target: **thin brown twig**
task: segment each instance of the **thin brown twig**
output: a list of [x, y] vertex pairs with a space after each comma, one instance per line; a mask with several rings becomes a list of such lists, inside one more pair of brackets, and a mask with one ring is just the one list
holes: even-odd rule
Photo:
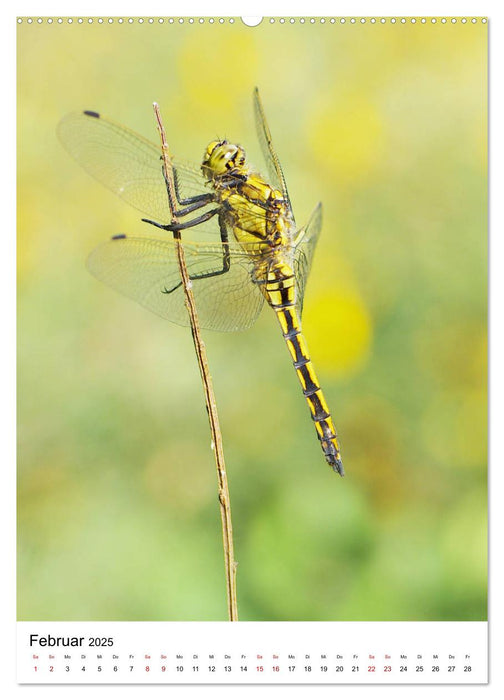
[[[236, 570], [237, 566], [234, 557], [230, 500], [217, 408], [212, 381], [209, 369], [205, 345], [201, 335], [201, 331], [191, 282], [185, 260], [184, 250], [181, 240], [180, 230], [173, 233], [177, 254], [180, 273], [185, 296], [185, 302], [189, 317], [191, 330], [202, 381], [209, 420], [217, 471], [219, 503], [222, 525], [226, 580], [228, 611], [229, 621], [238, 621], [236, 589]], [[160, 135], [165, 178], [172, 217], [171, 223], [175, 225], [178, 221], [176, 215], [176, 196], [174, 183], [172, 162], [158, 104], [154, 103], [154, 110]]]

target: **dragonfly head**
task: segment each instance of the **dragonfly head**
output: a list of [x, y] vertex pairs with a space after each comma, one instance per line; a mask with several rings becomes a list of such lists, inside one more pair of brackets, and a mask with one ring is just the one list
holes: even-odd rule
[[214, 141], [210, 143], [205, 151], [201, 167], [204, 175], [209, 181], [215, 178], [237, 170], [242, 171], [245, 165], [245, 151], [238, 145], [230, 144], [225, 140], [220, 141]]

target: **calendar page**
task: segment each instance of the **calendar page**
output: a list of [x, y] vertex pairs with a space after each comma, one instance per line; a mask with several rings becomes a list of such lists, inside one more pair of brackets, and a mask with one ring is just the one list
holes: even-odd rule
[[484, 684], [488, 683], [487, 549], [487, 18], [476, 15], [424, 16], [361, 15], [189, 16], [140, 15], [136, 14], [24, 15], [17, 17], [18, 464], [17, 677], [19, 684]]

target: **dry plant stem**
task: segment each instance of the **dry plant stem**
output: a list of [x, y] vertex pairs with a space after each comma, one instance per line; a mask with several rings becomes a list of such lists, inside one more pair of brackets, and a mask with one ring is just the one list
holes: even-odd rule
[[[185, 295], [185, 302], [189, 315], [191, 330], [203, 385], [216, 463], [218, 483], [218, 492], [222, 525], [227, 591], [228, 614], [230, 621], [238, 621], [236, 590], [236, 564], [234, 557], [230, 500], [217, 407], [207, 359], [205, 344], [201, 336], [201, 331], [190, 278], [186, 265], [184, 250], [181, 240], [180, 231], [173, 232], [182, 282]], [[171, 159], [160, 112], [158, 104], [154, 103], [154, 110], [161, 139], [163, 161], [170, 207], [172, 214], [172, 224], [177, 223], [177, 219], [174, 213], [176, 209], [176, 200]]]

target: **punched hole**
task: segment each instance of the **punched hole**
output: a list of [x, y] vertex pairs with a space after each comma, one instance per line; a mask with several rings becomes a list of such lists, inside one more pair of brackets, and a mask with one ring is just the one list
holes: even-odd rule
[[241, 17], [242, 22], [247, 26], [252, 27], [258, 26], [262, 21], [263, 17], [257, 17], [247, 16], [245, 17]]

